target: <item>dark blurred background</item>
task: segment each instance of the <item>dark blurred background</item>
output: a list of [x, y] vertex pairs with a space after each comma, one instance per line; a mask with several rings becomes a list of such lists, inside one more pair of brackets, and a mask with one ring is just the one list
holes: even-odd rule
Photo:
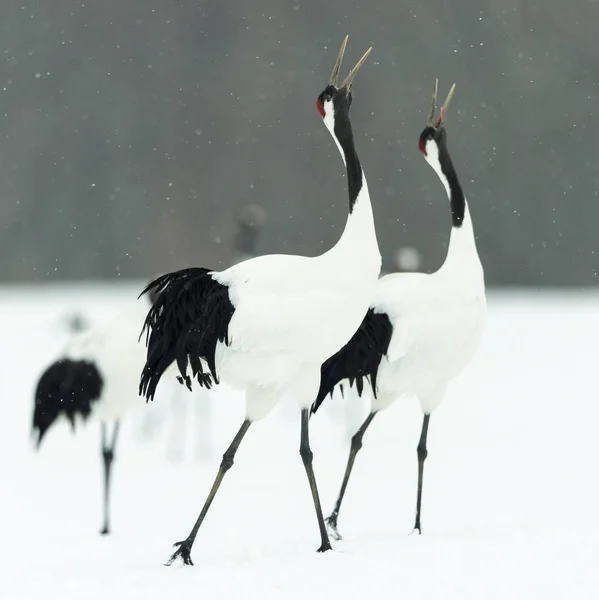
[[347, 207], [343, 163], [315, 108], [315, 99], [325, 85], [344, 34], [350, 34], [343, 75], [371, 44], [374, 50], [356, 80], [352, 113], [357, 146], [368, 179], [386, 272], [396, 269], [398, 249], [422, 270], [436, 270], [446, 251], [450, 221], [444, 189], [418, 152], [417, 138], [425, 125], [432, 83], [439, 76], [441, 97], [455, 80], [457, 89], [447, 121], [450, 149], [473, 213], [479, 248], [489, 285], [586, 286], [598, 283], [597, 231], [599, 224], [599, 45], [597, 0], [433, 0], [411, 1], [151, 0], [3, 0], [0, 6], [0, 282], [139, 278], [190, 265], [222, 268], [233, 262], [238, 217], [251, 204], [264, 211], [256, 252], [319, 254], [335, 243], [345, 223]]

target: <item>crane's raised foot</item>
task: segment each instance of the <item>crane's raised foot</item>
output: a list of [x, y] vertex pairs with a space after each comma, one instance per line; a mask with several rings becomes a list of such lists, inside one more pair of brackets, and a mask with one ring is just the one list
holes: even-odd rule
[[171, 566], [177, 559], [181, 559], [184, 564], [190, 566], [194, 565], [190, 555], [191, 545], [188, 540], [185, 540], [180, 542], [175, 543], [174, 545], [177, 549], [165, 564], [165, 566]]
[[342, 536], [339, 534], [337, 526], [337, 516], [334, 512], [330, 516], [325, 519], [325, 522], [330, 535], [336, 542], [342, 540]]
[[105, 526], [100, 530], [100, 534], [102, 535], [106, 535], [110, 534], [110, 529], [106, 526]]

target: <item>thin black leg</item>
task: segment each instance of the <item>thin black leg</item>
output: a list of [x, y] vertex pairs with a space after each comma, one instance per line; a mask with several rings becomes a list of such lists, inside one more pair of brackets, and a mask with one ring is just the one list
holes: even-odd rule
[[113, 429], [112, 442], [108, 444], [107, 427], [105, 422], [101, 423], [102, 446], [102, 452], [104, 468], [104, 501], [103, 505], [104, 515], [104, 525], [100, 532], [103, 535], [110, 534], [110, 481], [111, 469], [114, 458], [115, 449], [120, 426], [120, 422], [116, 421]]
[[424, 463], [428, 454], [426, 444], [430, 415], [424, 415], [424, 416], [420, 439], [417, 447], [418, 465], [418, 484], [417, 497], [416, 516], [414, 530], [418, 530], [418, 533], [421, 534], [421, 506], [423, 482], [423, 477]]
[[317, 518], [321, 539], [321, 545], [316, 552], [324, 552], [332, 549], [324, 521], [318, 490], [312, 464], [313, 460], [313, 454], [310, 447], [309, 440], [309, 409], [302, 409], [301, 414], [301, 430], [300, 453], [307, 474]]
[[362, 439], [365, 432], [371, 423], [376, 413], [372, 411], [352, 438], [349, 456], [342, 484], [333, 512], [327, 517], [326, 521], [330, 529], [333, 539], [337, 540], [341, 540], [342, 538], [338, 531], [337, 522], [339, 512], [353, 467], [356, 456], [362, 445]]
[[236, 452], [243, 438], [251, 425], [251, 421], [245, 420], [233, 440], [229, 447], [224, 454], [215, 480], [209, 494], [189, 536], [184, 540], [175, 544], [178, 548], [166, 563], [168, 567], [180, 556], [186, 565], [193, 565], [190, 555], [191, 549], [198, 531], [219, 488], [226, 472], [233, 466]]

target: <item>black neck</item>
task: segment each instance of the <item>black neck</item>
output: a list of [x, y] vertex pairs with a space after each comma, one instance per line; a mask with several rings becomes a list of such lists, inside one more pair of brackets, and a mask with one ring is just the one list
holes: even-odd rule
[[466, 204], [465, 198], [446, 145], [443, 141], [439, 146], [439, 160], [442, 171], [448, 181], [450, 192], [450, 206], [452, 217], [452, 221], [453, 227], [458, 228], [463, 224], [465, 212]]
[[349, 198], [349, 212], [352, 213], [355, 203], [363, 185], [363, 175], [361, 165], [357, 154], [354, 145], [353, 133], [349, 116], [346, 111], [335, 114], [335, 123], [334, 134], [338, 141], [343, 151], [345, 159], [347, 174]]

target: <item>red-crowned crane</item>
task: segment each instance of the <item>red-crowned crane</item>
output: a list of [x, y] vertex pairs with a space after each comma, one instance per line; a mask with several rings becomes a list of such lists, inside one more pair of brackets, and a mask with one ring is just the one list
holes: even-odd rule
[[180, 543], [167, 564], [180, 557], [185, 564], [192, 564], [190, 552], [197, 533], [226, 472], [231, 468], [237, 448], [253, 422], [266, 416], [286, 392], [295, 397], [301, 409], [301, 431], [300, 452], [308, 478], [321, 537], [320, 553], [331, 549], [322, 513], [312, 462], [313, 458], [309, 442], [309, 410], [319, 388], [321, 364], [350, 339], [366, 314], [379, 276], [381, 263], [368, 187], [355, 147], [350, 118], [353, 79], [371, 50], [366, 52], [341, 85], [336, 85], [347, 39], [343, 43], [328, 84], [316, 100], [317, 109], [340, 151], [346, 167], [349, 198], [347, 222], [342, 235], [333, 248], [319, 256], [268, 255], [247, 260], [220, 272], [204, 268], [185, 269], [159, 277], [143, 290], [156, 292], [158, 296], [144, 323], [147, 334], [147, 361], [141, 376], [140, 393], [148, 399], [152, 399], [158, 383], [166, 369], [176, 361], [182, 379], [189, 387], [193, 377], [202, 385], [223, 382], [246, 392], [246, 413], [243, 423], [223, 457], [216, 479], [198, 518], [188, 537]]
[[362, 445], [363, 435], [376, 415], [401, 396], [414, 395], [418, 398], [424, 415], [420, 439], [417, 447], [418, 467], [418, 480], [415, 529], [421, 532], [421, 507], [424, 461], [427, 456], [427, 435], [431, 413], [442, 403], [448, 383], [462, 372], [474, 355], [482, 335], [486, 313], [484, 273], [476, 248], [473, 226], [465, 197], [449, 154], [445, 124], [446, 111], [455, 89], [454, 83], [438, 116], [435, 120], [437, 86], [435, 82], [428, 124], [420, 135], [419, 146], [421, 153], [440, 179], [448, 195], [452, 224], [451, 235], [446, 260], [436, 273], [399, 273], [386, 275], [379, 280], [368, 311], [360, 327], [348, 343], [323, 364], [320, 390], [312, 409], [313, 414], [338, 384], [348, 381], [350, 385], [355, 384], [359, 395], [367, 388], [372, 396], [371, 411], [352, 438], [349, 456], [340, 491], [333, 511], [327, 520], [332, 537], [340, 539], [337, 527], [338, 516], [356, 456]]

